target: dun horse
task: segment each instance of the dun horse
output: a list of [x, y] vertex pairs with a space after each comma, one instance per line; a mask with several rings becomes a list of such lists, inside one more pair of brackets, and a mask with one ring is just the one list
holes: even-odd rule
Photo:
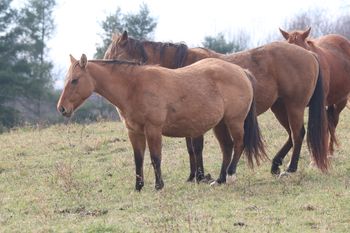
[[[161, 172], [161, 161], [162, 157], [161, 148], [162, 135], [174, 137], [196, 137], [203, 134], [212, 128], [220, 144], [223, 155], [221, 174], [226, 176], [226, 170], [230, 165], [232, 154], [231, 144], [227, 145], [227, 141], [235, 140], [234, 149], [234, 158], [238, 160], [244, 150], [252, 167], [254, 158], [258, 164], [259, 160], [266, 156], [264, 150], [258, 126], [253, 95], [253, 78], [249, 73], [238, 66], [218, 59], [205, 59], [187, 67], [175, 70], [168, 69], [158, 66], [143, 66], [136, 63], [114, 60], [87, 60], [84, 53], [79, 61], [71, 57], [71, 65], [68, 71], [65, 86], [58, 103], [57, 108], [61, 114], [68, 117], [94, 92], [98, 93], [117, 107], [128, 130], [128, 134], [134, 151], [134, 157], [136, 169], [136, 190], [141, 190], [144, 184], [143, 166], [145, 147], [147, 142], [155, 175], [155, 189], [162, 189], [164, 185]], [[233, 172], [229, 172], [227, 179], [234, 180]]]
[[[307, 136], [308, 145], [316, 165], [323, 171], [327, 170], [328, 163], [327, 156], [328, 151], [327, 144], [328, 139], [326, 114], [323, 99], [322, 76], [317, 58], [311, 53], [295, 46], [280, 42], [276, 42], [254, 49], [234, 54], [225, 55], [203, 48], [195, 48], [189, 49], [184, 45], [146, 41], [140, 41], [129, 37], [125, 31], [122, 35], [116, 35], [105, 54], [105, 58], [114, 58], [137, 61], [149, 64], [158, 64], [170, 68], [189, 65], [204, 58], [213, 57], [222, 59], [238, 65], [251, 71], [257, 80], [255, 92], [255, 97], [257, 104], [257, 113], [261, 114], [270, 108], [278, 120], [288, 133], [289, 138], [273, 159], [271, 170], [272, 174], [280, 174], [280, 167], [284, 158], [293, 146], [292, 157], [286, 172], [296, 172], [302, 143], [305, 133], [303, 118], [305, 108], [309, 105], [309, 116]], [[204, 169], [202, 162], [203, 137], [198, 137], [193, 142], [194, 153], [189, 149], [191, 172], [188, 180], [193, 180], [195, 173], [197, 181], [204, 178], [203, 173]], [[237, 161], [233, 160], [230, 169], [235, 172]], [[219, 178], [219, 184], [226, 181]]]
[[281, 29], [280, 30], [283, 36], [289, 43], [297, 45], [303, 48], [314, 52], [318, 55], [320, 62], [324, 79], [324, 89], [327, 102], [328, 125], [330, 133], [330, 143], [329, 145], [331, 155], [334, 150], [334, 144], [337, 144], [335, 133], [336, 128], [339, 121], [339, 116], [342, 110], [346, 107], [350, 91], [350, 42], [342, 36], [333, 34], [324, 36], [312, 40], [308, 38], [312, 27], [304, 31], [297, 31], [287, 32]]

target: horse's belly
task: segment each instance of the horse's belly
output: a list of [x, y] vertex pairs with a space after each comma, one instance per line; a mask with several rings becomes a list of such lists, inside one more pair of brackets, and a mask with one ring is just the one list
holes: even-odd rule
[[209, 130], [215, 126], [219, 123], [223, 116], [223, 110], [218, 111], [206, 112], [200, 112], [194, 113], [190, 116], [182, 117], [184, 116], [170, 116], [167, 120], [163, 126], [163, 130], [162, 131], [163, 135], [173, 137], [194, 137], [202, 135]]
[[202, 135], [216, 125], [217, 125], [220, 120], [218, 119], [215, 121], [202, 122], [186, 121], [181, 121], [174, 123], [165, 125], [163, 128], [162, 134], [165, 136], [174, 137], [196, 137]]

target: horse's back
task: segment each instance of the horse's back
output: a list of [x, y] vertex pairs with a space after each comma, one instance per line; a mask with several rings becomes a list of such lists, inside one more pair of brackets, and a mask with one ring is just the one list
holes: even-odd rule
[[229, 55], [228, 60], [245, 68], [250, 70], [254, 75], [257, 81], [256, 90], [255, 92], [257, 104], [257, 111], [259, 114], [267, 110], [279, 97], [288, 101], [298, 102], [302, 105], [306, 105], [312, 94], [316, 83], [318, 72], [318, 63], [313, 54], [297, 46], [282, 42], [274, 42], [260, 47], [235, 54]]
[[349, 94], [350, 90], [350, 42], [344, 36], [332, 34], [330, 35], [323, 36], [315, 40], [315, 45], [322, 50], [322, 54], [326, 61], [329, 68], [330, 81], [329, 84], [328, 104], [333, 104], [346, 99]]

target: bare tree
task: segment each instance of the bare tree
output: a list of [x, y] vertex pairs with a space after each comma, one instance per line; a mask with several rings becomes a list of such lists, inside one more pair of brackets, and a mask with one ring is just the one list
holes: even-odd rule
[[[286, 31], [303, 30], [307, 29], [308, 27], [312, 27], [310, 36], [315, 38], [324, 35], [332, 33], [345, 34], [343, 33], [339, 33], [340, 29], [337, 28], [343, 23], [338, 23], [346, 21], [345, 17], [344, 19], [339, 18], [335, 20], [330, 17], [326, 9], [322, 8], [314, 8], [309, 10], [301, 12], [291, 18], [285, 20], [284, 24], [280, 27]], [[281, 35], [276, 27], [276, 31], [269, 35], [267, 37], [265, 41], [270, 42], [283, 39]], [[350, 15], [347, 19], [349, 24], [350, 19]], [[345, 30], [345, 27], [341, 26], [342, 30]], [[350, 24], [349, 26], [349, 36], [350, 34]]]
[[334, 29], [335, 33], [342, 35], [349, 39], [350, 39], [350, 14], [346, 14], [337, 18], [334, 25], [335, 25]]

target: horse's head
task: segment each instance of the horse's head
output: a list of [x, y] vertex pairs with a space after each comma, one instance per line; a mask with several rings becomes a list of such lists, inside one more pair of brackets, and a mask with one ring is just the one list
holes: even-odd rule
[[311, 29], [311, 27], [304, 31], [297, 31], [289, 32], [289, 33], [285, 31], [280, 28], [279, 29], [284, 38], [286, 39], [288, 43], [297, 45], [306, 49], [308, 49], [308, 45], [307, 40], [306, 40], [310, 33]]
[[70, 117], [74, 111], [76, 109], [93, 93], [94, 89], [94, 82], [93, 80], [87, 71], [88, 62], [85, 54], [83, 54], [78, 62], [75, 58], [70, 54], [71, 64], [66, 76], [66, 80], [65, 85], [57, 105], [57, 109], [63, 116]]
[[115, 59], [129, 61], [139, 62], [143, 63], [146, 62], [147, 57], [141, 41], [128, 37], [128, 35], [127, 31], [124, 31], [122, 35], [118, 34], [113, 35], [111, 44], [109, 46], [106, 52], [105, 51], [104, 59]]

